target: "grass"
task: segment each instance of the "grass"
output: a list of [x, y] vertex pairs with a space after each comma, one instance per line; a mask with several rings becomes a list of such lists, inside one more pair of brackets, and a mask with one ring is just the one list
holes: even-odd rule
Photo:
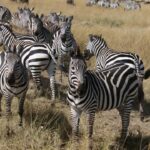
[[[107, 42], [110, 47], [119, 51], [128, 51], [135, 52], [141, 56], [146, 68], [150, 67], [149, 61], [150, 57], [150, 41], [149, 43], [150, 35], [150, 21], [149, 17], [150, 11], [150, 6], [143, 4], [141, 11], [130, 11], [126, 12], [121, 8], [115, 9], [113, 10], [95, 7], [85, 7], [85, 1], [76, 0], [76, 6], [70, 6], [64, 3], [65, 0], [30, 0], [29, 5], [17, 3], [7, 0], [4, 1], [0, 0], [0, 4], [9, 8], [12, 12], [16, 11], [17, 7], [22, 7], [26, 6], [31, 7], [35, 7], [35, 11], [39, 14], [43, 13], [46, 14], [54, 11], [58, 12], [60, 11], [66, 15], [73, 15], [74, 17], [72, 29], [74, 36], [83, 51], [85, 49], [89, 34], [101, 34]], [[13, 101], [12, 108], [13, 115], [10, 121], [9, 132], [9, 136], [7, 133], [5, 114], [5, 102], [3, 99], [3, 114], [0, 120], [0, 150], [57, 150], [61, 149], [66, 150], [72, 150], [74, 147], [71, 136], [71, 123], [69, 106], [65, 103], [67, 86], [67, 79], [65, 76], [63, 80], [63, 85], [58, 85], [58, 95], [57, 102], [55, 107], [51, 107], [49, 102], [50, 96], [49, 97], [48, 80], [46, 74], [44, 73], [45, 78], [42, 80], [44, 85], [45, 93], [46, 93], [44, 97], [37, 97], [34, 90], [35, 86], [31, 81], [25, 104], [25, 109], [24, 124], [23, 128], [18, 127], [18, 117], [17, 110], [18, 104], [15, 98]], [[94, 139], [94, 150], [108, 150], [108, 148], [111, 144], [116, 142], [119, 136], [120, 124], [120, 119], [117, 110], [113, 110], [111, 111], [101, 112], [96, 115], [93, 137]], [[126, 145], [126, 150], [150, 150], [150, 126], [148, 121], [141, 124], [137, 110], [136, 108], [131, 115], [131, 121], [129, 130], [130, 132]], [[86, 117], [84, 113], [81, 118], [80, 131], [81, 136], [79, 146], [81, 150], [87, 149]], [[145, 80], [144, 85], [145, 97], [146, 101], [145, 106], [147, 118], [149, 120], [150, 112], [150, 107], [149, 80]], [[88, 63], [88, 65], [92, 70], [95, 66], [95, 59], [93, 58]], [[18, 32], [22, 32], [22, 30], [14, 28]], [[59, 75], [57, 75], [57, 81], [59, 81]]]

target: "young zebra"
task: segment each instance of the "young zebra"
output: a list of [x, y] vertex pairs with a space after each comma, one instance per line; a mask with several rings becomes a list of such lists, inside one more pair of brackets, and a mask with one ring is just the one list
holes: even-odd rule
[[22, 65], [19, 55], [18, 57], [15, 53], [9, 52], [1, 52], [0, 55], [0, 111], [2, 111], [1, 108], [1, 102], [2, 96], [4, 96], [6, 100], [6, 115], [9, 119], [9, 114], [11, 114], [11, 104], [13, 97], [17, 97], [19, 100], [19, 104], [18, 111], [20, 118], [20, 120], [19, 125], [22, 126], [22, 120], [24, 109], [24, 103], [26, 94], [28, 87], [28, 75], [27, 71], [23, 65]]
[[93, 35], [89, 35], [89, 40], [85, 51], [84, 52], [85, 57], [88, 59], [92, 57], [94, 54], [96, 57], [96, 69], [97, 71], [101, 71], [101, 70], [110, 66], [111, 65], [118, 63], [120, 63], [128, 65], [136, 70], [137, 76], [139, 80], [139, 96], [143, 96], [142, 97], [138, 99], [142, 101], [139, 101], [140, 105], [140, 110], [141, 120], [145, 119], [144, 118], [143, 113], [143, 108], [144, 94], [143, 87], [144, 69], [144, 65], [140, 57], [136, 54], [129, 52], [118, 52], [109, 48], [107, 45], [106, 41], [100, 36]]
[[121, 116], [122, 124], [122, 129], [121, 133], [120, 146], [123, 146], [126, 139], [129, 123], [130, 117], [130, 113], [132, 109], [132, 105], [133, 101], [137, 98], [138, 88], [138, 80], [136, 74], [135, 69], [134, 69], [128, 65], [122, 64], [116, 64], [113, 66], [98, 72], [86, 70], [86, 64], [84, 60], [81, 55], [77, 54], [77, 55], [71, 57], [69, 69], [69, 86], [67, 98], [71, 108], [72, 126], [73, 134], [75, 137], [78, 136], [80, 116], [83, 111], [87, 114], [88, 126], [89, 148], [92, 148], [91, 142], [92, 144], [93, 125], [96, 111], [105, 110], [109, 110], [115, 108], [118, 110]]

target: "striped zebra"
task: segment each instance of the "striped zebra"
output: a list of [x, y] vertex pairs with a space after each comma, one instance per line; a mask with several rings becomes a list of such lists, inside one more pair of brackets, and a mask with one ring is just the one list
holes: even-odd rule
[[113, 50], [109, 48], [108, 47], [106, 41], [100, 36], [93, 35], [89, 35], [89, 41], [87, 45], [85, 52], [84, 50], [85, 57], [89, 59], [91, 56], [95, 55], [96, 57], [96, 69], [97, 71], [101, 71], [104, 68], [106, 68], [116, 63], [120, 63], [128, 65], [136, 70], [137, 76], [139, 80], [139, 95], [142, 96], [139, 100], [143, 100], [138, 102], [141, 104], [140, 105], [140, 110], [141, 120], [145, 119], [144, 118], [143, 113], [143, 106], [144, 96], [143, 85], [144, 69], [144, 65], [142, 61], [138, 55], [133, 53], [127, 52], [118, 52]]
[[133, 1], [125, 1], [124, 10], [140, 10], [141, 8], [141, 7], [140, 3]]
[[43, 26], [43, 22], [42, 21], [39, 17], [38, 15], [30, 15], [29, 26], [29, 31], [33, 34], [31, 35], [37, 36], [35, 37], [39, 40], [38, 41], [42, 43], [43, 42], [49, 43], [52, 44], [52, 40], [53, 36], [51, 32]]
[[0, 112], [2, 111], [1, 106], [1, 102], [2, 96], [4, 96], [6, 100], [6, 115], [8, 120], [11, 113], [11, 105], [13, 97], [17, 97], [19, 100], [19, 104], [18, 111], [20, 118], [19, 125], [22, 126], [24, 107], [24, 103], [28, 86], [28, 75], [27, 71], [23, 65], [22, 64], [19, 56], [14, 53], [10, 52], [9, 48], [7, 51], [3, 52], [0, 53]]
[[127, 135], [128, 127], [129, 126], [130, 114], [134, 100], [137, 98], [138, 90], [138, 79], [136, 73], [134, 69], [128, 65], [123, 64], [116, 64], [111, 67], [102, 70], [98, 72], [87, 70], [86, 64], [82, 56], [78, 54], [71, 57], [69, 69], [69, 87], [67, 97], [69, 103], [71, 108], [72, 126], [73, 134], [76, 141], [78, 138], [79, 126], [80, 116], [83, 111], [87, 114], [88, 128], [89, 145], [89, 149], [92, 149], [92, 141], [93, 127], [95, 115], [96, 111], [108, 110], [116, 108], [119, 112], [122, 122], [122, 128], [120, 142], [120, 148], [124, 145]]
[[17, 39], [23, 41], [27, 43], [33, 43], [38, 42], [38, 40], [35, 36], [29, 35], [25, 35], [18, 33], [13, 33], [12, 28], [12, 26], [8, 23], [0, 22], [0, 25], [4, 25], [9, 27], [4, 29], [6, 30], [3, 30], [3, 33], [0, 31], [1, 38], [0, 36], [1, 40], [0, 44], [2, 42], [3, 36], [8, 39], [4, 42], [9, 41], [10, 41], [9, 38], [10, 37], [12, 36], [9, 36], [10, 33], [14, 35]]
[[28, 28], [28, 23], [30, 19], [29, 18], [31, 14], [32, 16], [34, 8], [28, 9], [30, 8], [23, 7], [25, 8], [18, 8], [18, 11], [12, 14], [12, 16], [11, 23], [16, 26], [20, 28], [25, 29], [27, 30]]
[[57, 12], [52, 12], [50, 13], [46, 16], [45, 16], [42, 14], [40, 18], [42, 20], [44, 27], [45, 27], [53, 34], [60, 29], [59, 23], [60, 21], [59, 17], [60, 19], [61, 12], [55, 13]]
[[[14, 34], [8, 29], [8, 26], [2, 25], [0, 27], [1, 33], [4, 35], [0, 37], [0, 43], [2, 41], [4, 45], [8, 47], [12, 47], [12, 45], [22, 45], [22, 51], [19, 51], [18, 54], [20, 55], [23, 65], [31, 72], [33, 79], [35, 82], [37, 86], [37, 88], [41, 93], [43, 92], [41, 86], [42, 85], [41, 80], [41, 73], [43, 70], [47, 70], [49, 77], [50, 81], [50, 85], [52, 93], [52, 101], [56, 100], [55, 99], [55, 73], [57, 61], [58, 56], [60, 55], [64, 55], [68, 53], [69, 53], [70, 49], [69, 50], [67, 46], [66, 49], [69, 51], [61, 51], [61, 49], [58, 51], [57, 51], [53, 48], [52, 50], [51, 46], [47, 43], [33, 43], [31, 44], [20, 41], [16, 39]], [[64, 45], [67, 43], [68, 43], [66, 40], [63, 40], [61, 45], [63, 46], [63, 50], [67, 45]], [[59, 42], [61, 42], [60, 40]], [[64, 42], [64, 44], [62, 43]], [[5, 36], [6, 35], [8, 36]], [[2, 40], [1, 39], [2, 37]], [[63, 54], [60, 54], [61, 53]]]
[[77, 48], [77, 44], [75, 39], [72, 33], [71, 32], [71, 24], [73, 17], [74, 16], [69, 16], [71, 17], [66, 17], [64, 23], [62, 23], [60, 30], [55, 33], [54, 36], [52, 47], [52, 51], [54, 51], [59, 54], [59, 64], [62, 64], [58, 66], [61, 71], [61, 77], [60, 79], [62, 83], [62, 71], [65, 72], [62, 70], [66, 70], [66, 67], [67, 69], [69, 65], [68, 63], [68, 59], [70, 59], [70, 55], [64, 55], [68, 53], [66, 52], [70, 52], [68, 54], [75, 51]]
[[9, 22], [11, 19], [11, 13], [9, 9], [3, 6], [0, 6], [0, 20], [2, 21]]

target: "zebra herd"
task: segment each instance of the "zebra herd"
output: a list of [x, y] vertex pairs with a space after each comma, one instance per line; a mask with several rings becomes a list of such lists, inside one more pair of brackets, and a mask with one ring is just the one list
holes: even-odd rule
[[[143, 62], [138, 55], [130, 52], [118, 52], [108, 47], [106, 42], [102, 36], [93, 35], [89, 35], [89, 40], [83, 54], [82, 55], [71, 30], [73, 16], [65, 16], [60, 13], [51, 13], [46, 16], [44, 15], [39, 16], [33, 13], [33, 9], [25, 8], [19, 8], [17, 13], [11, 14], [6, 7], [0, 6], [4, 9], [1, 14], [0, 29], [0, 45], [3, 45], [4, 51], [0, 53], [0, 103], [3, 94], [6, 100], [6, 107], [7, 117], [11, 112], [11, 103], [13, 96], [19, 97], [19, 110], [20, 120], [19, 125], [22, 125], [23, 107], [26, 94], [28, 88], [29, 78], [31, 74], [36, 84], [38, 90], [42, 91], [41, 72], [47, 70], [50, 82], [52, 94], [51, 102], [55, 102], [55, 74], [56, 68], [62, 58], [68, 54], [71, 58], [68, 73], [68, 85], [67, 100], [69, 103], [71, 110], [73, 136], [78, 140], [79, 122], [82, 111], [83, 112], [87, 113], [88, 127], [89, 149], [92, 149], [92, 138], [95, 115], [96, 111], [107, 110], [115, 108], [118, 110], [121, 117], [122, 124], [122, 128], [120, 142], [120, 147], [123, 147], [127, 136], [128, 129], [133, 102], [137, 99], [139, 103], [141, 120], [143, 121], [144, 117], [143, 113], [144, 111], [143, 103], [144, 99], [143, 80], [149, 78], [150, 74], [150, 70], [144, 71], [144, 67]], [[90, 59], [92, 56], [96, 56], [96, 70], [87, 70], [86, 61]], [[24, 28], [30, 33], [26, 35], [15, 33], [13, 30], [12, 24], [20, 28]], [[0, 104], [0, 112], [1, 110], [1, 102]]]
[[126, 10], [140, 10], [141, 8], [140, 2], [139, 4], [138, 2], [131, 0], [126, 0], [122, 2], [120, 1], [103, 0], [87, 0], [86, 4], [87, 6], [91, 6], [95, 5], [99, 7], [110, 8], [114, 9], [119, 7], [123, 7], [125, 11]]

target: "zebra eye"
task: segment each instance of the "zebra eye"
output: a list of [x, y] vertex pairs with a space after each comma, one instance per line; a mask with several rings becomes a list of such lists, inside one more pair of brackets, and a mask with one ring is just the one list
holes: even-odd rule
[[72, 67], [73, 71], [75, 68], [76, 67]]

